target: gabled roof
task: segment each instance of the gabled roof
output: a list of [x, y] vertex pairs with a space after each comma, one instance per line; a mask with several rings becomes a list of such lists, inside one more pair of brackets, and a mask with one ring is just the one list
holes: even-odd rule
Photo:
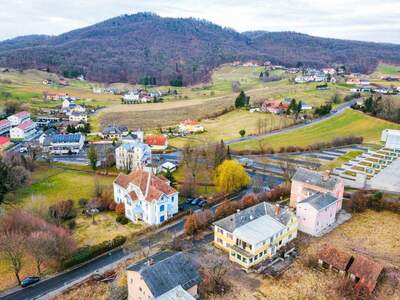
[[20, 118], [26, 117], [30, 115], [29, 112], [25, 111], [20, 111], [22, 112], [19, 112], [13, 115], [14, 116]]
[[10, 139], [6, 137], [0, 136], [0, 145], [5, 145], [9, 143], [10, 141]]
[[313, 185], [326, 189], [330, 190], [334, 190], [334, 189], [338, 182], [337, 178], [333, 176], [329, 176], [329, 178], [325, 178], [324, 174], [306, 169], [302, 168], [299, 168], [295, 174], [292, 179], [292, 181], [297, 181], [309, 184], [309, 185]]
[[36, 125], [35, 124], [33, 121], [29, 120], [26, 121], [17, 126], [19, 129], [23, 130], [27, 130], [32, 128]]
[[318, 258], [339, 270], [346, 271], [348, 271], [347, 270], [352, 259], [352, 255], [349, 254], [345, 252], [341, 251], [334, 247], [330, 245], [326, 244], [324, 244], [318, 253]]
[[286, 226], [289, 221], [291, 217], [291, 213], [287, 210], [281, 208], [278, 215], [275, 214], [276, 207], [269, 203], [263, 202], [238, 212], [220, 220], [215, 222], [214, 224], [219, 227], [232, 233], [234, 232], [234, 230], [251, 222], [266, 215], [272, 217], [273, 219]]
[[11, 122], [9, 120], [5, 119], [1, 120], [0, 121], [0, 127], [5, 126], [11, 126]]
[[301, 203], [305, 203], [309, 204], [314, 208], [319, 211], [337, 202], [337, 198], [328, 193], [316, 193], [300, 202]]
[[195, 300], [195, 298], [188, 293], [188, 292], [183, 289], [181, 285], [178, 285], [178, 286], [167, 292], [156, 298], [154, 299], [157, 300]]
[[145, 141], [146, 144], [151, 145], [156, 145], [161, 146], [165, 145], [167, 141], [167, 137], [163, 135], [159, 135], [161, 136], [146, 136]]
[[369, 290], [371, 292], [373, 291], [380, 275], [383, 270], [383, 265], [368, 258], [359, 254], [354, 260], [349, 269], [348, 272], [354, 275], [359, 278], [364, 280], [364, 284]]
[[[158, 297], [164, 294], [180, 285], [184, 289], [186, 290], [200, 283], [201, 282], [201, 278], [199, 274], [197, 265], [187, 254], [180, 252], [175, 253], [173, 252], [161, 252], [149, 258], [127, 268], [128, 271], [132, 271], [139, 272], [144, 281], [150, 290], [154, 297]], [[150, 265], [146, 262], [153, 260], [156, 262], [154, 264]]]
[[120, 173], [113, 183], [115, 183], [121, 186], [125, 189], [127, 189], [130, 183], [131, 183], [139, 188], [147, 201], [158, 200], [163, 194], [170, 195], [175, 194], [177, 191], [169, 185], [168, 181], [163, 177], [154, 175], [150, 172], [145, 171], [141, 169], [138, 169], [127, 175], [122, 173]]

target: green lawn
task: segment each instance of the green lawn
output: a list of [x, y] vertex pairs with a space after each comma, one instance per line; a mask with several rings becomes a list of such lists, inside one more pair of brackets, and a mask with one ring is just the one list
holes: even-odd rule
[[30, 186], [19, 189], [16, 193], [18, 204], [23, 205], [32, 201], [39, 201], [47, 205], [51, 205], [59, 201], [71, 199], [76, 202], [81, 198], [89, 199], [93, 197], [95, 182], [97, 180], [102, 184], [111, 188], [114, 177], [100, 176], [96, 176], [92, 174], [78, 171], [67, 171], [56, 169], [48, 169], [42, 168], [38, 171], [33, 173], [33, 179], [34, 183]]
[[[297, 146], [304, 147], [319, 142], [326, 142], [338, 137], [353, 135], [356, 136], [363, 136], [365, 142], [374, 142], [379, 141], [382, 130], [387, 128], [400, 129], [400, 125], [366, 115], [360, 112], [351, 110], [347, 110], [347, 111], [330, 119], [312, 126], [300, 129], [290, 132], [276, 135], [263, 139], [264, 143], [264, 147], [271, 147], [275, 149], [278, 149], [283, 146]], [[231, 148], [237, 150], [243, 150], [250, 149], [259, 150], [259, 141], [249, 141], [231, 145]]]
[[332, 170], [332, 169], [340, 167], [345, 163], [357, 157], [363, 153], [363, 151], [349, 151], [349, 152], [328, 163], [321, 166], [322, 169], [325, 170]]
[[379, 64], [377, 68], [377, 72], [381, 74], [388, 75], [400, 75], [400, 66], [391, 65], [387, 64]]

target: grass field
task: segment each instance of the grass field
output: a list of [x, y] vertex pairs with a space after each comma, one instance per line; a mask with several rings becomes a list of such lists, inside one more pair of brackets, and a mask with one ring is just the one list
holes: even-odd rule
[[258, 134], [258, 125], [260, 120], [265, 120], [269, 124], [271, 128], [275, 129], [281, 126], [285, 127], [294, 123], [293, 119], [283, 116], [279, 116], [271, 114], [261, 113], [251, 113], [245, 110], [235, 110], [216, 118], [203, 120], [201, 123], [207, 130], [205, 133], [170, 139], [170, 145], [177, 147], [182, 147], [188, 143], [192, 144], [199, 143], [220, 141], [221, 139], [226, 141], [240, 137], [239, 131], [243, 128], [246, 132], [246, 135]]
[[382, 64], [382, 63], [378, 65], [376, 72], [380, 74], [387, 75], [399, 75], [400, 77], [400, 66], [391, 65], [387, 64]]
[[[308, 127], [295, 130], [288, 133], [279, 134], [269, 137], [263, 139], [265, 147], [271, 147], [275, 149], [278, 149], [283, 146], [297, 146], [304, 147], [319, 142], [326, 142], [338, 137], [353, 135], [356, 136], [363, 136], [365, 142], [374, 142], [379, 141], [382, 130], [387, 128], [400, 129], [400, 125], [366, 115], [360, 112], [351, 110], [346, 110], [344, 113], [314, 125]], [[253, 149], [258, 150], [259, 141], [248, 141], [231, 145], [232, 149], [238, 150]]]
[[320, 167], [324, 170], [332, 170], [332, 169], [340, 167], [345, 163], [357, 157], [363, 153], [362, 151], [349, 151], [349, 152], [345, 154], [340, 156], [333, 161], [330, 162], [326, 164], [324, 164]]

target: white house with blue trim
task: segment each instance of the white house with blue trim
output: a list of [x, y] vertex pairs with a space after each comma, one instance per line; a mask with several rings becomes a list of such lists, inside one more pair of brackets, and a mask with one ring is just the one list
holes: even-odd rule
[[169, 181], [165, 178], [161, 176], [157, 176], [149, 172], [142, 169], [137, 169], [128, 175], [120, 173], [113, 183], [114, 193], [114, 199], [116, 203], [125, 203], [125, 216], [134, 223], [142, 221], [151, 225], [157, 225], [162, 223], [174, 215], [178, 212], [178, 191], [171, 187]]

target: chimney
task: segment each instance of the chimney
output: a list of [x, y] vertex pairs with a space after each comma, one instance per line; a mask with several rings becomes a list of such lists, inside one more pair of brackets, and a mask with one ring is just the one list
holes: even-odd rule
[[279, 216], [280, 215], [280, 211], [281, 209], [279, 205], [280, 204], [276, 204], [275, 209], [275, 216]]
[[328, 181], [330, 177], [331, 173], [331, 171], [330, 170], [326, 170], [324, 173], [323, 177], [323, 181]]

